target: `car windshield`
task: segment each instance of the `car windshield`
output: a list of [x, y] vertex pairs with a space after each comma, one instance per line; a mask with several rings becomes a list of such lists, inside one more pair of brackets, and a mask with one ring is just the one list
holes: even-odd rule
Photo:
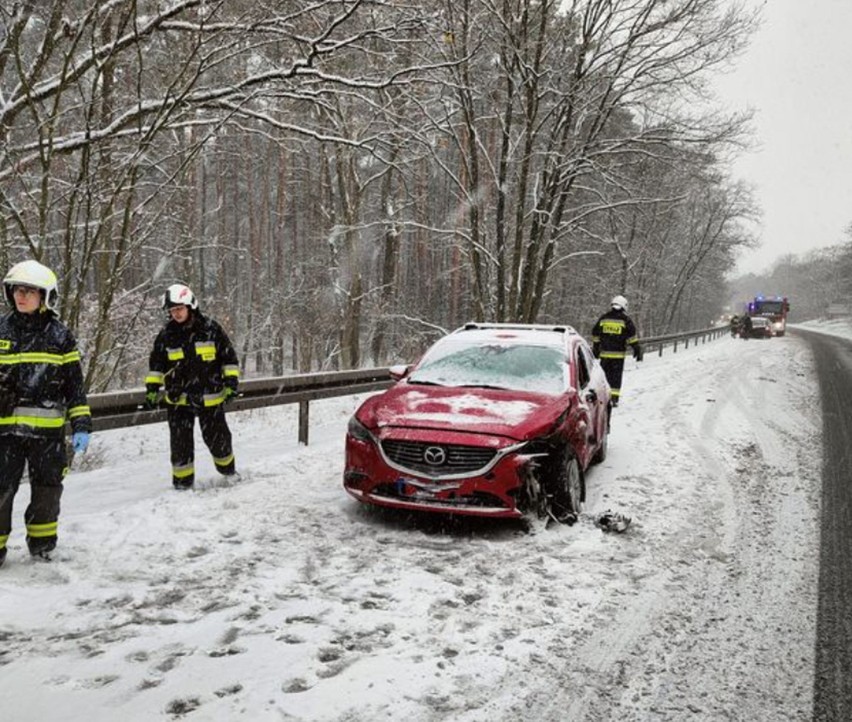
[[410, 383], [460, 387], [465, 386], [507, 389], [553, 394], [563, 393], [568, 384], [568, 366], [564, 355], [556, 348], [542, 346], [492, 343], [473, 346], [452, 342], [435, 345], [426, 355], [408, 379]]
[[775, 300], [771, 301], [763, 300], [755, 303], [755, 313], [768, 314], [782, 314], [784, 303], [780, 300]]

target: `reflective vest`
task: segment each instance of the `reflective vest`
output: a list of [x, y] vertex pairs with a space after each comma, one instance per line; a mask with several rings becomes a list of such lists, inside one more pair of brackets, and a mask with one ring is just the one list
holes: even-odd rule
[[41, 310], [31, 314], [22, 314], [15, 310], [0, 317], [0, 396], [4, 401], [0, 410], [0, 434], [14, 434], [28, 436], [63, 436], [66, 421], [70, 422], [73, 431], [91, 431], [91, 410], [87, 403], [80, 353], [73, 334], [50, 310]]
[[592, 342], [595, 356], [602, 359], [624, 359], [627, 353], [628, 346], [638, 346], [638, 339], [634, 323], [622, 309], [612, 309], [598, 319], [592, 331]]
[[196, 310], [191, 312], [191, 318], [183, 325], [170, 320], [157, 336], [149, 360], [149, 371], [145, 378], [146, 391], [159, 392], [163, 387], [165, 391], [164, 399], [167, 404], [205, 408], [216, 406], [225, 401], [225, 386], [237, 389], [240, 374], [237, 355], [226, 333], [216, 321], [205, 316]]

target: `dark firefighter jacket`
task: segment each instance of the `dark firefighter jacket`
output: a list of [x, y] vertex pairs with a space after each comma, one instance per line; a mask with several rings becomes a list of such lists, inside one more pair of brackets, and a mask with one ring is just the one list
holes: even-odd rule
[[598, 320], [592, 331], [592, 337], [593, 351], [595, 356], [602, 359], [624, 359], [629, 345], [636, 358], [641, 359], [642, 352], [633, 322], [622, 309], [611, 309]]
[[226, 333], [218, 323], [197, 311], [191, 311], [191, 318], [183, 325], [170, 320], [157, 336], [149, 361], [149, 371], [145, 379], [147, 391], [159, 392], [164, 385], [166, 403], [202, 409], [220, 405], [225, 399], [224, 389], [226, 385], [236, 391], [239, 378], [239, 369], [237, 355]]
[[63, 435], [66, 420], [70, 422], [73, 431], [91, 431], [91, 413], [85, 392], [80, 353], [73, 334], [49, 309], [30, 314], [22, 314], [14, 310], [0, 317], [0, 434], [13, 434], [35, 437], [55, 437]]

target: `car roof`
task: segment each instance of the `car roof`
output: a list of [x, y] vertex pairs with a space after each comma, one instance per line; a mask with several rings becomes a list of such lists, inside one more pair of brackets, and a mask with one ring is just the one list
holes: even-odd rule
[[567, 338], [580, 335], [570, 326], [562, 325], [528, 324], [496, 323], [477, 323], [471, 322], [456, 330], [444, 339], [462, 339], [477, 343], [499, 342], [505, 344], [521, 344], [543, 346], [565, 349]]

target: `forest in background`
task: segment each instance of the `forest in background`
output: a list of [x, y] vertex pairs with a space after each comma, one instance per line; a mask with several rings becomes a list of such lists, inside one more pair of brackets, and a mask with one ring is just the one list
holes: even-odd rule
[[[852, 317], [852, 240], [846, 242], [824, 247], [801, 255], [790, 254], [779, 259], [764, 273], [744, 275], [731, 280], [731, 307], [733, 312], [740, 313], [743, 305], [757, 294], [787, 296], [791, 305], [790, 319], [792, 323], [829, 318], [832, 313]], [[852, 224], [846, 231], [847, 236], [852, 237]]]
[[329, 0], [1, 0], [0, 25], [0, 268], [35, 257], [60, 275], [60, 315], [79, 335], [91, 391], [139, 386], [153, 337], [165, 319], [159, 303], [163, 288], [178, 279], [192, 285], [203, 307], [230, 332], [248, 374], [264, 375], [412, 361], [436, 335], [470, 320], [569, 323], [586, 333], [614, 294], [623, 293], [644, 336], [707, 326], [729, 300], [725, 281], [740, 250], [754, 243], [747, 230], [756, 215], [751, 194], [727, 175], [728, 160], [748, 143], [748, 116], [723, 114], [711, 103], [706, 82], [740, 53], [758, 22], [737, 3], [706, 0]]

